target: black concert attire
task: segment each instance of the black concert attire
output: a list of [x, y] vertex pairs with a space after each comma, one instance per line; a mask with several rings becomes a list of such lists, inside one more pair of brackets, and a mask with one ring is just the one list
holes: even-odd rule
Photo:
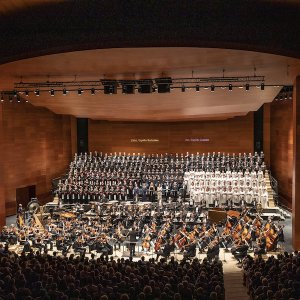
[[184, 258], [191, 258], [196, 256], [196, 244], [194, 241], [192, 244], [187, 247], [187, 251], [188, 252], [184, 253]]
[[128, 235], [130, 243], [129, 245], [130, 257], [134, 256], [135, 254], [135, 246], [138, 232], [137, 234], [137, 232], [134, 228], [133, 230], [129, 231]]
[[219, 255], [220, 247], [218, 242], [217, 244], [213, 246], [208, 248], [207, 253], [207, 259], [210, 261], [216, 257], [220, 256]]
[[261, 237], [260, 242], [258, 244], [258, 248], [255, 249], [254, 253], [257, 254], [265, 254], [266, 252], [266, 239], [263, 235], [263, 237]]
[[157, 252], [157, 255], [156, 260], [158, 260], [159, 256], [163, 256], [165, 258], [169, 257], [171, 253], [174, 249], [175, 248], [174, 244], [167, 243], [161, 251]]

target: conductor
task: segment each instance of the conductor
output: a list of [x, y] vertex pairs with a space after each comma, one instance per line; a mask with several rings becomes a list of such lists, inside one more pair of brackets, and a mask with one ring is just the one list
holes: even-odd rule
[[136, 256], [135, 255], [135, 246], [137, 238], [137, 232], [134, 227], [132, 227], [128, 234], [129, 238], [129, 243], [130, 241], [129, 245], [130, 257]]

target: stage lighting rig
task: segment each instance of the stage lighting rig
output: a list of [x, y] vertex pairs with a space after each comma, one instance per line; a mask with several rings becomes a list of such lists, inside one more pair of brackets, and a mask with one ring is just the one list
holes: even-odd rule
[[194, 91], [198, 92], [202, 89], [210, 89], [212, 92], [220, 88], [224, 90], [228, 88], [229, 92], [236, 88], [245, 88], [246, 92], [252, 87], [256, 86], [263, 91], [266, 86], [275, 86], [271, 84], [265, 85], [265, 76], [254, 76], [224, 77], [196, 77], [188, 78], [162, 77], [158, 78], [118, 80], [119, 79], [104, 79], [84, 81], [68, 81], [64, 82], [60, 81], [32, 82], [25, 83], [23, 82], [15, 83], [13, 91], [16, 93], [33, 93], [38, 96], [46, 91], [49, 92], [49, 90], [52, 97], [56, 92], [62, 92], [64, 96], [69, 92], [77, 92], [80, 96], [84, 91], [88, 91], [94, 96], [98, 91], [102, 91], [106, 94], [117, 94], [118, 89], [124, 94], [134, 94], [136, 89], [140, 94], [152, 93], [156, 91], [159, 93], [170, 93], [171, 90], [181, 89], [183, 91], [194, 89]]
[[102, 84], [104, 88], [104, 94], [117, 94], [118, 81], [114, 80], [101, 80]]
[[156, 91], [156, 87], [153, 85], [153, 81], [150, 79], [146, 79], [144, 80], [138, 80], [137, 82], [138, 88], [138, 92], [143, 94], [144, 93], [151, 93]]
[[170, 77], [167, 77], [163, 78], [157, 78], [156, 77], [155, 82], [157, 86], [157, 89], [158, 93], [169, 93], [171, 88], [172, 82], [172, 78]]
[[135, 81], [127, 80], [126, 81], [122, 81], [121, 83], [122, 89], [122, 94], [133, 94], [135, 93], [135, 89], [136, 83]]

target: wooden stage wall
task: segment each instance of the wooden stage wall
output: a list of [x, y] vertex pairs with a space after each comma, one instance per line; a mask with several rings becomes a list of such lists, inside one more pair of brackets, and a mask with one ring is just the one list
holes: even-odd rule
[[270, 107], [270, 157], [271, 171], [274, 178], [278, 180], [280, 198], [283, 203], [290, 208], [292, 208], [292, 194], [293, 148], [293, 127], [292, 100], [286, 100], [284, 101], [273, 101]]
[[253, 152], [253, 113], [249, 113], [248, 115], [220, 121], [179, 122], [173, 123], [169, 122], [163, 123], [155, 123], [117, 122], [113, 122], [90, 120], [89, 125], [89, 151], [115, 152], [140, 153], [182, 153], [188, 152], [192, 153], [201, 152], [227, 152], [231, 153], [248, 152]]
[[75, 126], [74, 117], [62, 115], [57, 115], [44, 108], [35, 107], [28, 103], [7, 103], [1, 104], [1, 123], [2, 159], [1, 170], [4, 180], [4, 193], [1, 197], [0, 203], [1, 207], [5, 205], [5, 212], [6, 216], [15, 214], [16, 210], [16, 189], [22, 187], [32, 185], [36, 185], [36, 195], [41, 202], [49, 199], [52, 179], [64, 173], [67, 168], [72, 157], [74, 150], [72, 146], [76, 137], [70, 127]]

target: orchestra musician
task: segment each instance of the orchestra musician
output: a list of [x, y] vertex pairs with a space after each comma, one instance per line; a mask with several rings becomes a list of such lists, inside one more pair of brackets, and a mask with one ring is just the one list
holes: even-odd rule
[[217, 257], [219, 257], [220, 245], [219, 247], [220, 240], [219, 242], [219, 237], [215, 237], [215, 239], [208, 245], [207, 256], [208, 261], [210, 262]]
[[196, 256], [196, 250], [197, 242], [196, 238], [191, 238], [191, 239], [190, 243], [184, 246], [185, 248], [185, 250], [183, 256], [186, 259], [188, 259]]
[[156, 261], [158, 261], [159, 257], [160, 256], [164, 256], [162, 257], [167, 258], [169, 257], [171, 252], [174, 251], [175, 247], [174, 243], [172, 239], [169, 239], [169, 240], [165, 245], [162, 250], [157, 251], [156, 254], [157, 254]]

